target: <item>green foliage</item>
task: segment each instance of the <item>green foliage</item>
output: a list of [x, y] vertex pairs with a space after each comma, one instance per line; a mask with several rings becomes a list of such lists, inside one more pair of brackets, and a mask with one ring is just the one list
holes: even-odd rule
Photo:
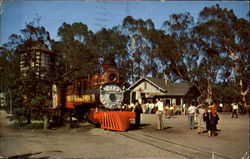
[[[11, 105], [16, 118], [20, 123], [26, 122], [30, 123], [32, 119], [40, 119], [44, 112], [43, 110], [47, 106], [49, 106], [52, 77], [47, 76], [43, 79], [37, 75], [34, 67], [30, 66], [30, 61], [34, 52], [30, 51], [32, 47], [42, 47], [49, 48], [51, 41], [49, 34], [44, 27], [38, 25], [37, 27], [35, 23], [30, 23], [21, 31], [22, 35], [11, 35], [8, 43], [4, 44], [4, 46], [1, 50], [0, 58], [3, 62], [1, 62], [0, 66], [3, 71], [1, 71], [1, 84], [5, 87], [1, 87], [1, 91], [6, 92], [9, 105]], [[20, 71], [20, 62], [21, 54], [24, 50], [27, 55], [24, 60], [26, 63], [27, 70], [23, 72]], [[40, 69], [43, 70], [43, 68]]]
[[100, 61], [100, 63], [97, 67], [101, 65], [105, 58], [113, 57], [115, 61], [118, 69], [120, 73], [120, 76], [121, 80], [125, 81], [128, 80], [128, 75], [127, 73], [129, 70], [128, 60], [129, 61], [127, 50], [126, 52], [127, 37], [126, 37], [118, 32], [113, 30], [110, 30], [102, 29], [95, 34], [95, 51], [98, 52], [98, 61]]
[[52, 45], [52, 48], [58, 52], [57, 57], [57, 65], [56, 72], [57, 70], [56, 76], [59, 76], [74, 69], [78, 69], [79, 71], [73, 73], [68, 77], [71, 78], [75, 78], [85, 76], [92, 74], [97, 70], [96, 67], [98, 64], [98, 54], [95, 50], [94, 43], [95, 45], [95, 40], [92, 32], [88, 30], [88, 28], [85, 24], [81, 23], [75, 23], [71, 24], [63, 23], [61, 27], [58, 30], [58, 36], [59, 36], [61, 40], [59, 41], [54, 41]]
[[221, 84], [217, 84], [213, 86], [213, 99], [215, 103], [219, 103], [221, 102], [226, 103], [241, 102], [240, 97], [239, 91], [234, 87], [236, 86], [232, 86], [224, 84], [225, 85]]
[[34, 122], [30, 124], [21, 124], [17, 122], [14, 123], [9, 126], [10, 128], [19, 129], [43, 129], [44, 126], [43, 121], [39, 121], [41, 122]]

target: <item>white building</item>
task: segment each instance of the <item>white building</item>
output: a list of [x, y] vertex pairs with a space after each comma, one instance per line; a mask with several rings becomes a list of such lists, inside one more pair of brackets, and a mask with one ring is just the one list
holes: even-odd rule
[[142, 77], [127, 89], [127, 91], [130, 91], [130, 104], [137, 100], [142, 104], [146, 103], [150, 101], [155, 101], [155, 98], [159, 98], [164, 99], [165, 102], [169, 104], [176, 105], [183, 105], [183, 103], [188, 103], [197, 99], [200, 95], [201, 94], [199, 90], [194, 84], [190, 82], [174, 83], [170, 83], [165, 80], [155, 78], [147, 77]]

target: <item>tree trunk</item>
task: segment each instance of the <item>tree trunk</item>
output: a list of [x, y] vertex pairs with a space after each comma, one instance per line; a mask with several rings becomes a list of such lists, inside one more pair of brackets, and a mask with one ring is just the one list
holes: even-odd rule
[[211, 77], [211, 73], [208, 67], [207, 68], [207, 72], [208, 76], [207, 83], [207, 101], [209, 105], [212, 103], [212, 94], [211, 81], [210, 82]]
[[248, 88], [244, 91], [243, 92], [244, 86], [242, 80], [240, 80], [241, 92], [240, 93], [242, 97], [242, 102], [243, 110], [244, 112], [242, 113], [246, 113], [247, 111], [247, 105], [246, 96], [249, 90], [249, 87], [246, 87]]
[[10, 89], [8, 89], [8, 91], [10, 98], [10, 113], [12, 116], [12, 95]]

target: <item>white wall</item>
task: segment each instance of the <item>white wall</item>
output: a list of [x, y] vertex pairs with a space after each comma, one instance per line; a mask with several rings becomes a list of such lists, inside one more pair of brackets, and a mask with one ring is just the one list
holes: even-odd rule
[[[143, 81], [134, 88], [131, 90], [130, 95], [130, 103], [132, 103], [132, 92], [136, 92], [136, 100], [137, 100], [141, 103], [142, 103], [141, 94], [142, 93], [150, 93], [159, 94], [159, 95], [163, 94], [160, 90], [153, 85], [147, 81]], [[146, 89], [145, 86], [145, 82], [146, 84]], [[140, 90], [142, 91], [137, 91]]]

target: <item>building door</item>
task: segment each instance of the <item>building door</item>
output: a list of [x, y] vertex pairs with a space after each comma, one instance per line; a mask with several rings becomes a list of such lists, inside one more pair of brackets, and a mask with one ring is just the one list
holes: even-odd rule
[[136, 92], [132, 92], [132, 103], [135, 103], [136, 99]]
[[166, 98], [165, 101], [164, 105], [166, 105], [170, 106], [171, 100], [170, 98]]

